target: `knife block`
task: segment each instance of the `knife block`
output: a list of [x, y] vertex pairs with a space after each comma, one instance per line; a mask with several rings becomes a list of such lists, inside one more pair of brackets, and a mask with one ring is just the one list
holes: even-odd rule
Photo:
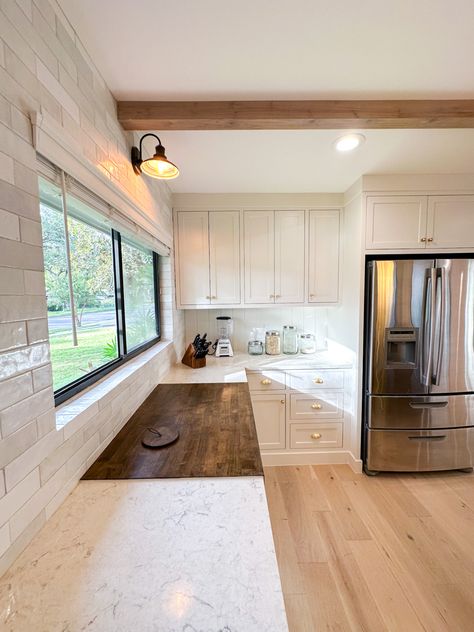
[[194, 369], [198, 368], [202, 368], [206, 366], [206, 357], [196, 359], [194, 356], [195, 352], [193, 345], [189, 344], [184, 354], [182, 359], [182, 363]]

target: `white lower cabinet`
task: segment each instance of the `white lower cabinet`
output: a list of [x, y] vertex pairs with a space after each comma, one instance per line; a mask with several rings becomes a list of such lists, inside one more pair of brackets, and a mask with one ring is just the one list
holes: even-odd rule
[[305, 459], [311, 458], [311, 452], [315, 453], [314, 459], [317, 463], [317, 453], [332, 450], [341, 450], [344, 446], [344, 425], [350, 417], [345, 412], [349, 405], [348, 396], [344, 387], [348, 369], [319, 369], [315, 366], [314, 369], [271, 370], [259, 369], [246, 370], [260, 448], [263, 455], [273, 459], [278, 459], [277, 463], [294, 463], [297, 452]]
[[252, 404], [260, 448], [263, 450], [272, 450], [285, 448], [286, 442], [285, 438], [286, 432], [285, 414], [286, 398], [286, 394], [266, 393], [259, 393], [252, 396]]

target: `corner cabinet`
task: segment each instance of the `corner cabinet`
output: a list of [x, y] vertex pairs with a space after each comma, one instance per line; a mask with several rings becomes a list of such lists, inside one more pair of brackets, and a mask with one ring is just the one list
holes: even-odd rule
[[190, 307], [220, 305], [237, 305], [241, 303], [240, 286], [240, 211], [178, 211], [175, 219], [176, 241], [177, 301], [179, 307]]
[[422, 195], [382, 195], [367, 197], [366, 218], [366, 250], [402, 249], [419, 250], [446, 248], [450, 249], [461, 248], [472, 248], [474, 244], [474, 195], [442, 195], [438, 196]]
[[277, 305], [333, 304], [339, 299], [340, 210], [297, 210], [239, 210], [226, 211], [176, 210], [174, 216], [175, 237], [176, 289], [177, 307], [186, 309], [216, 307], [237, 307], [241, 305], [252, 307]]

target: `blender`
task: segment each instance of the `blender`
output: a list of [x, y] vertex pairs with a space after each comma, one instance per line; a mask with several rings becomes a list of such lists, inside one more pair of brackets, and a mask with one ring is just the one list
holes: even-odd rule
[[219, 316], [216, 318], [217, 322], [217, 333], [218, 339], [216, 345], [216, 357], [233, 357], [233, 351], [230, 338], [233, 332], [233, 321], [231, 317], [225, 316]]

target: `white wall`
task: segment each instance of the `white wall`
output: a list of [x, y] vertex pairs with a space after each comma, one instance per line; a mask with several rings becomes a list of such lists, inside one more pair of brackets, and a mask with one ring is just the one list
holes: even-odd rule
[[171, 197], [167, 186], [134, 175], [128, 161], [132, 135], [123, 133], [116, 118], [116, 104], [103, 80], [54, 0], [4, 0], [0, 10], [0, 574], [12, 562], [72, 488], [95, 456], [101, 451], [150, 391], [182, 350], [185, 319], [173, 310], [173, 274], [171, 260], [162, 261], [163, 335], [176, 340], [176, 345], [162, 345], [162, 352], [151, 350], [134, 360], [134, 372], [128, 376], [114, 374], [100, 382], [101, 397], [91, 395], [92, 390], [76, 399], [77, 405], [82, 411], [73, 422], [58, 427], [54, 406], [49, 351], [36, 165], [29, 114], [42, 110], [78, 147], [79, 156], [141, 209], [144, 228], [155, 227], [155, 236], [172, 246]]

